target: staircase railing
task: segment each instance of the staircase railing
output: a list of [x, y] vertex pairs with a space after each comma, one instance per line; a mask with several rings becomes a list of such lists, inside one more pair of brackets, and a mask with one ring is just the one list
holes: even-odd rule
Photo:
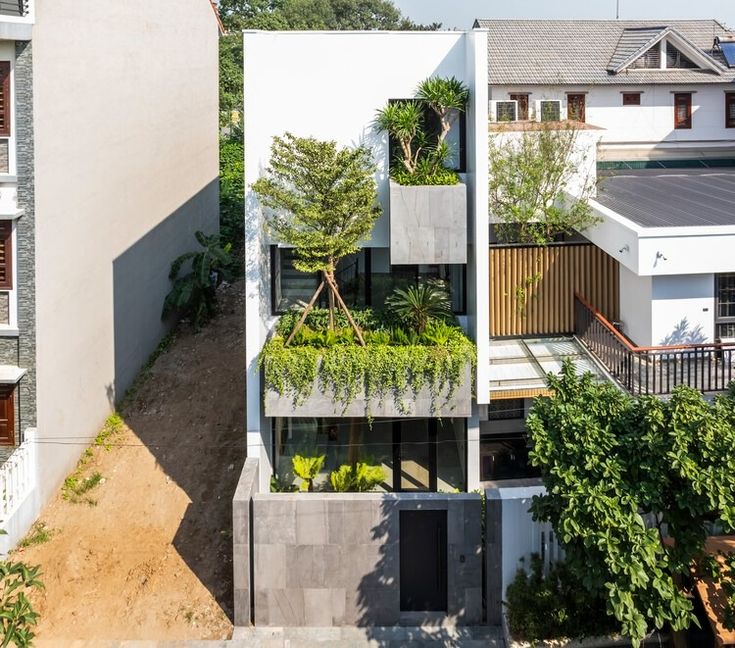
[[678, 385], [686, 385], [703, 392], [725, 391], [735, 378], [735, 343], [719, 343], [638, 347], [631, 342], [606, 319], [603, 315], [580, 295], [575, 294], [575, 335], [606, 368], [611, 375], [628, 391], [633, 394], [667, 395]]

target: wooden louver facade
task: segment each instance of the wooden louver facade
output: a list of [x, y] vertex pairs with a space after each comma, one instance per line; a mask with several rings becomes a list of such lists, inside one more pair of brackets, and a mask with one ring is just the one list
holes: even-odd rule
[[615, 321], [619, 316], [619, 263], [595, 245], [584, 243], [576, 244], [551, 244], [547, 246], [490, 246], [490, 337], [569, 334], [574, 333], [574, 294], [581, 294], [610, 320]]

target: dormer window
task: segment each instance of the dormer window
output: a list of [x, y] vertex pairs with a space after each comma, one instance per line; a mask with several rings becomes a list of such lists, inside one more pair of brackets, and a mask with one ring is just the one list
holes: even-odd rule
[[674, 68], [691, 69], [699, 67], [696, 65], [671, 43], [666, 43], [666, 68]]
[[660, 69], [661, 65], [661, 52], [660, 45], [656, 44], [647, 51], [639, 58], [632, 63], [631, 68], [640, 69]]

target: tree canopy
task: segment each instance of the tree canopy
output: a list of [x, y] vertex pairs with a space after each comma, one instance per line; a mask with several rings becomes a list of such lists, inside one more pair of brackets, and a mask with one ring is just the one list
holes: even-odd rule
[[653, 397], [632, 398], [610, 384], [597, 384], [590, 374], [577, 378], [573, 364], [566, 362], [560, 377], [548, 377], [552, 397], [537, 399], [527, 422], [532, 441], [531, 462], [541, 469], [547, 493], [534, 499], [532, 511], [536, 519], [551, 522], [565, 549], [567, 563], [589, 591], [608, 600], [608, 612], [621, 622], [624, 634], [639, 642], [651, 628], [662, 628], [667, 621], [675, 629], [687, 628], [694, 619], [691, 600], [677, 586], [675, 576], [686, 577], [703, 551], [705, 539], [714, 522], [726, 530], [735, 528], [735, 389], [709, 403], [699, 392], [684, 386], [677, 387], [667, 402]]

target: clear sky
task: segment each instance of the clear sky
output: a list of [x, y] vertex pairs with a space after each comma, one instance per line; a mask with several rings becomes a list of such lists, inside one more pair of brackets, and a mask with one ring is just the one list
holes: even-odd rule
[[[616, 0], [393, 0], [395, 5], [414, 22], [424, 23], [441, 22], [445, 28], [470, 29], [475, 18], [517, 18], [584, 19], [615, 18]], [[621, 19], [632, 19], [715, 18], [735, 29], [735, 0], [619, 0]]]

